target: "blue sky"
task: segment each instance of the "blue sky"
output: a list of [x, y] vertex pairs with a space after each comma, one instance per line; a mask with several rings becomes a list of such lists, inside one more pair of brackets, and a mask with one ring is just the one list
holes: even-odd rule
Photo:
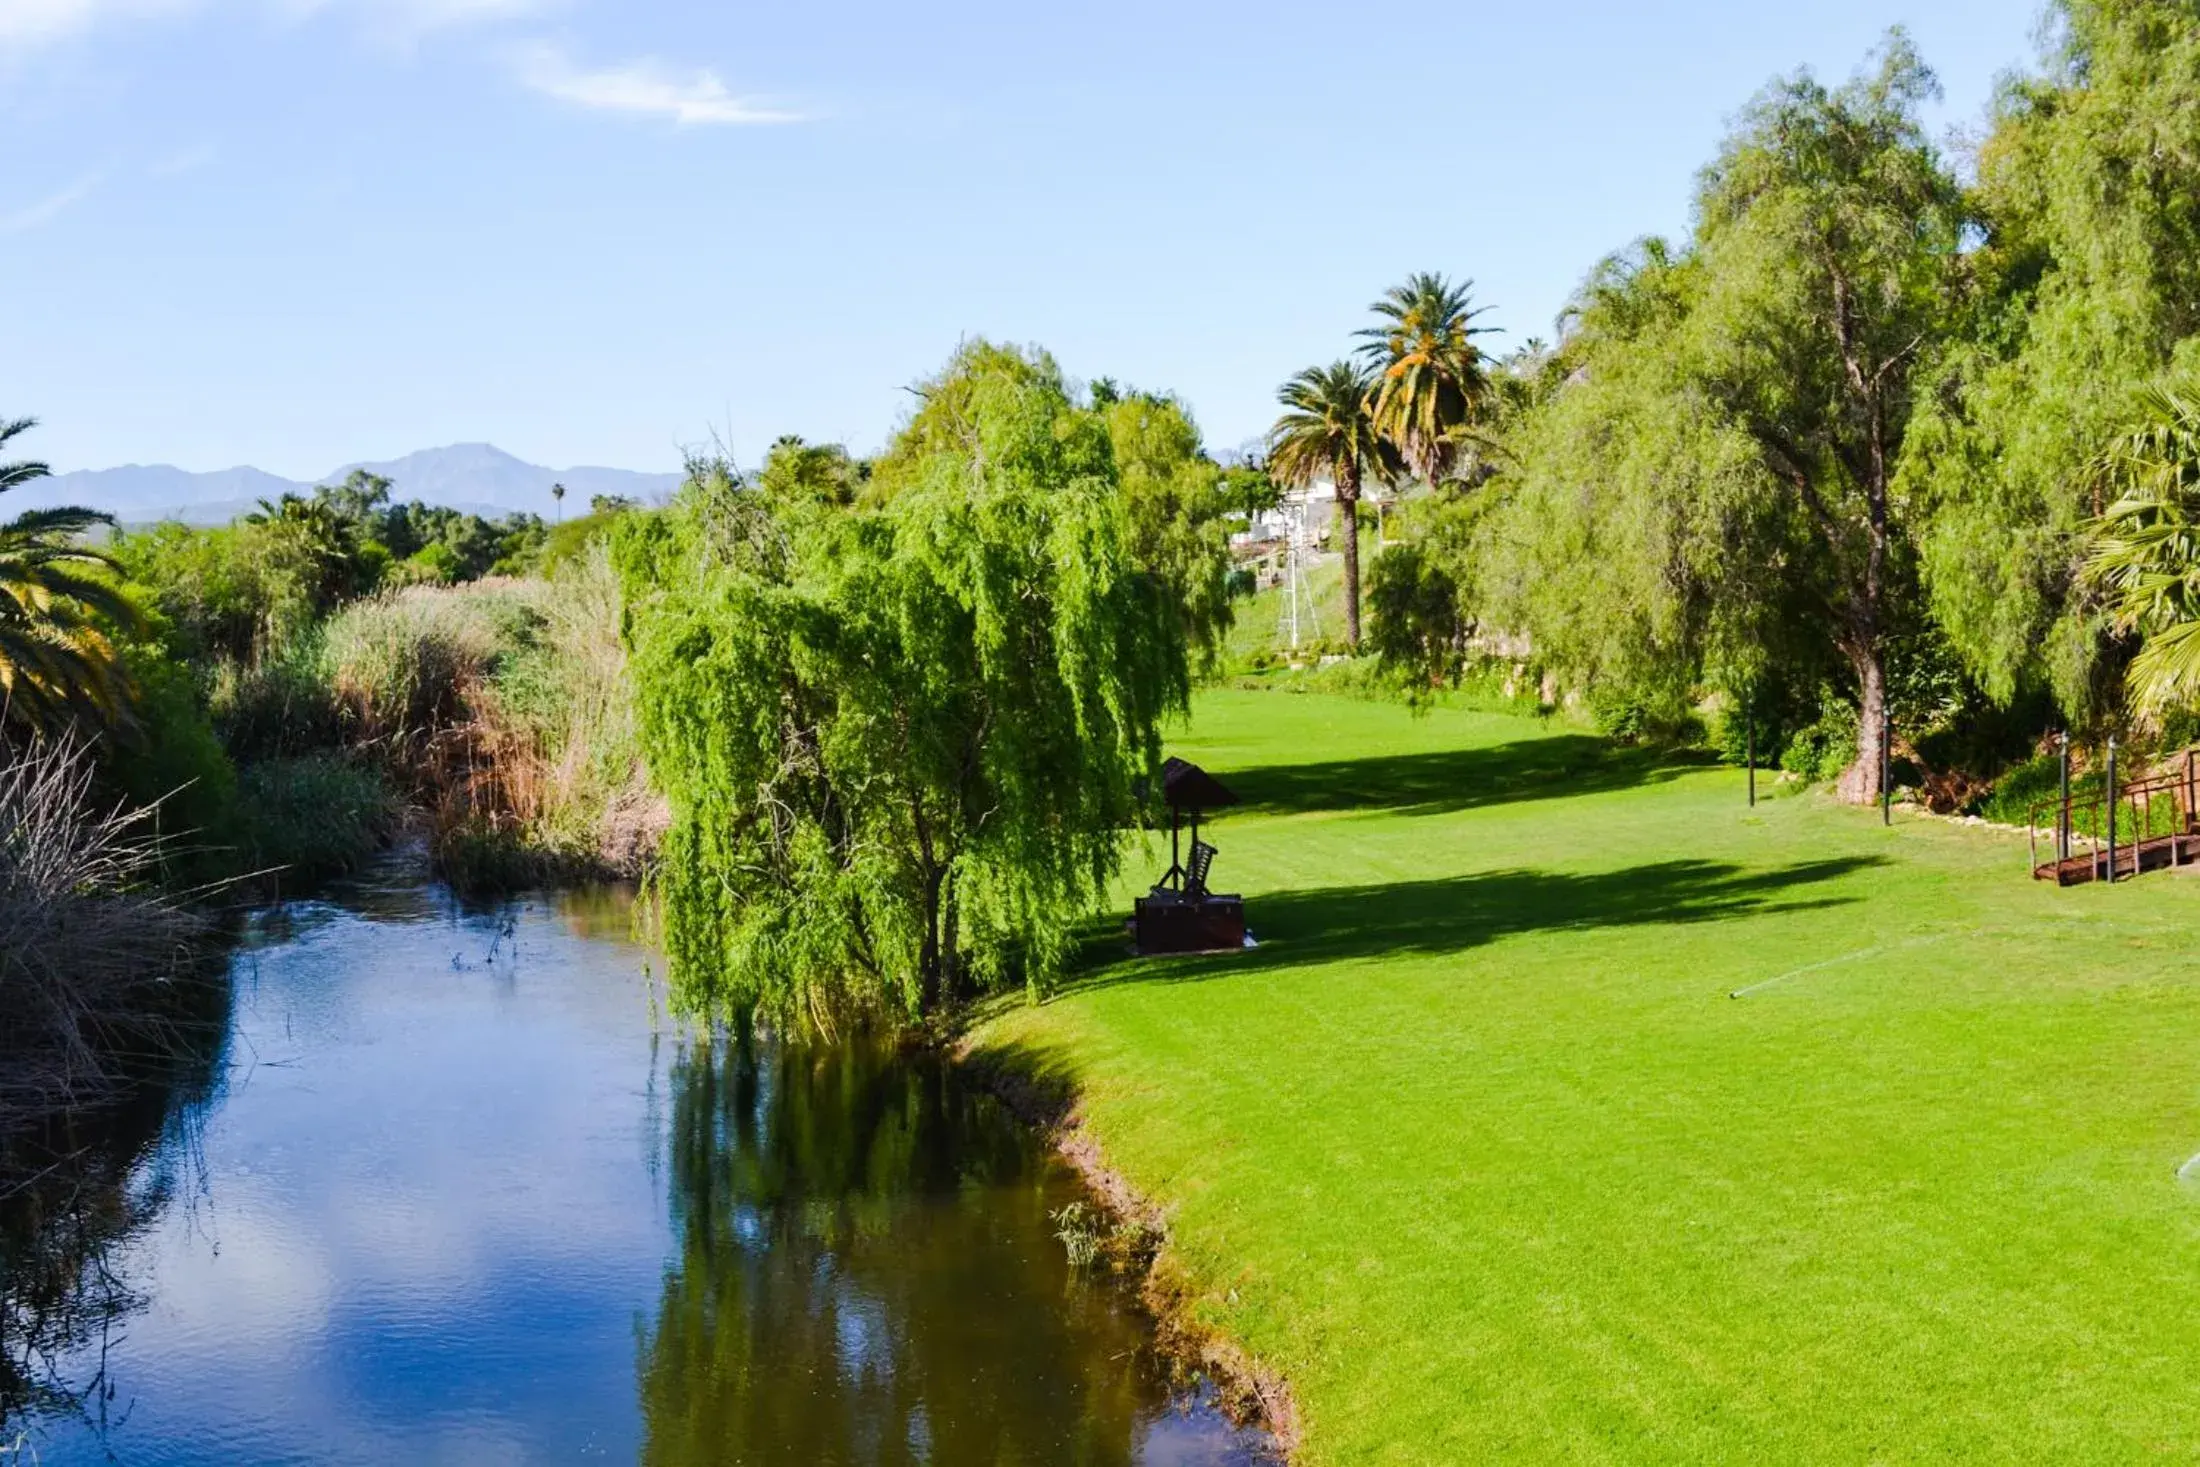
[[487, 440], [537, 462], [662, 469], [715, 432], [748, 462], [782, 431], [875, 448], [908, 403], [905, 391], [971, 333], [1045, 344], [1070, 372], [1181, 392], [1222, 448], [1264, 429], [1277, 381], [1344, 348], [1370, 300], [1411, 269], [1472, 276], [1504, 343], [1549, 332], [1552, 318], [1595, 259], [1643, 234], [1684, 229], [1692, 180], [1737, 108], [1770, 76], [1802, 66], [1846, 76], [1892, 23], [1907, 25], [1948, 90], [1939, 125], [1976, 124], [1997, 74], [2032, 58], [2036, 0], [1448, 0], [1395, 0], [1385, 7], [1124, 0], [1107, 7], [830, 0], [774, 5], [651, 0], [0, 0], [0, 279], [6, 286], [0, 411], [44, 420], [27, 445], [62, 469], [162, 460], [201, 470], [246, 463], [298, 478], [449, 441]]

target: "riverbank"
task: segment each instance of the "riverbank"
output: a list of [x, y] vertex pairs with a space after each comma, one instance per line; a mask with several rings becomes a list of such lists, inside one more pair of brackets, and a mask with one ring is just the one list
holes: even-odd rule
[[1108, 1165], [1103, 1150], [1084, 1126], [1072, 1086], [1011, 1047], [973, 1045], [967, 1036], [949, 1050], [955, 1062], [1057, 1153], [1080, 1178], [1097, 1213], [1060, 1228], [1064, 1246], [1087, 1249], [1092, 1262], [1124, 1279], [1153, 1323], [1156, 1351], [1187, 1388], [1206, 1387], [1231, 1422], [1258, 1429], [1273, 1452], [1288, 1461], [1298, 1447], [1298, 1411], [1287, 1380], [1251, 1355], [1238, 1341], [1200, 1318], [1200, 1283], [1185, 1270], [1169, 1247], [1167, 1211]]
[[1662, 760], [1522, 718], [1228, 691], [1205, 696], [1177, 751], [1213, 769], [1248, 799], [1215, 827], [1218, 888], [1244, 891], [1260, 949], [1223, 958], [1109, 963], [1040, 1007], [1005, 1006], [969, 1042], [1074, 1093], [1082, 1130], [1134, 1192], [1162, 1205], [1194, 1319], [1291, 1382], [1305, 1463], [1576, 1458], [1640, 1461], [1868, 1459], [1889, 1450], [1950, 1461], [2200, 1451], [2200, 1212], [2175, 1173], [2199, 1146], [2200, 964], [2187, 955], [2200, 887], [2168, 878], [2067, 893], [2024, 879], [2022, 842], [1976, 828], [1863, 814], [1806, 794], [1745, 808], [1739, 771]]

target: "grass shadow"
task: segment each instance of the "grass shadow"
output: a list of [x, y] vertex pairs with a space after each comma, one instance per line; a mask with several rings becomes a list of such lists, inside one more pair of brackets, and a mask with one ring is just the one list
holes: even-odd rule
[[1053, 996], [1087, 992], [1125, 982], [1179, 982], [1269, 968], [1393, 956], [1454, 954], [1512, 935], [1532, 932], [1691, 925], [1756, 915], [1813, 910], [1847, 904], [1855, 898], [1808, 890], [1887, 863], [1879, 856], [1811, 860], [1771, 869], [1748, 869], [1727, 863], [1680, 859], [1586, 874], [1510, 869], [1423, 880], [1271, 893], [1247, 898], [1248, 922], [1262, 945], [1244, 952], [1208, 957], [1116, 961], [1074, 977]]
[[1328, 811], [1376, 811], [1412, 815], [1438, 814], [1514, 802], [1610, 792], [1657, 784], [1717, 761], [1708, 752], [1624, 746], [1588, 734], [1566, 734], [1474, 748], [1218, 771], [1248, 809], [1276, 813]]

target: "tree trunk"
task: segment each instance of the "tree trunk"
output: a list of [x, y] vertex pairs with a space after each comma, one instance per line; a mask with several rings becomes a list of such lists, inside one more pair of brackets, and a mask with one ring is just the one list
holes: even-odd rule
[[941, 986], [946, 996], [958, 1001], [966, 997], [959, 939], [959, 912], [953, 868], [949, 868], [942, 890], [941, 949]]
[[1337, 502], [1343, 537], [1345, 611], [1347, 644], [1352, 651], [1357, 652], [1361, 633], [1359, 552], [1357, 538], [1357, 509], [1360, 487], [1358, 465], [1344, 465], [1337, 477]]
[[942, 893], [946, 871], [942, 867], [926, 877], [923, 918], [924, 930], [920, 953], [920, 1016], [928, 1017], [939, 1011], [943, 995], [943, 946], [941, 941]]
[[1837, 784], [1837, 796], [1846, 803], [1867, 805], [1880, 799], [1882, 747], [1886, 728], [1886, 694], [1883, 658], [1876, 647], [1850, 654], [1859, 680], [1860, 702], [1856, 761], [1843, 772]]

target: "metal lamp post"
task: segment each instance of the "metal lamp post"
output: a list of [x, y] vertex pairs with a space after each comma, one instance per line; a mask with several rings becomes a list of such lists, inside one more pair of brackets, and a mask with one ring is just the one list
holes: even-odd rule
[[2107, 742], [2106, 765], [2106, 792], [2105, 809], [2107, 820], [2107, 883], [2114, 884], [2117, 879], [2116, 861], [2117, 857], [2117, 774], [2116, 761], [2117, 741], [2112, 735]]

